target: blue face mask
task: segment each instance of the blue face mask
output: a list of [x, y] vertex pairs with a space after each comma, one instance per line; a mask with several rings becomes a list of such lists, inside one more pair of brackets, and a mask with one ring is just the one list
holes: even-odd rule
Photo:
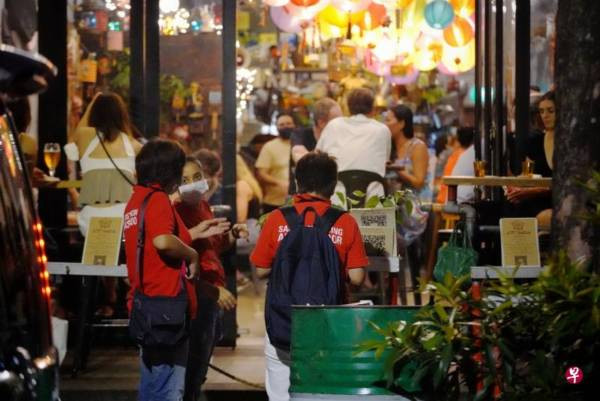
[[206, 179], [201, 179], [203, 180], [196, 181], [189, 184], [186, 184], [179, 187], [179, 191], [181, 196], [182, 201], [186, 203], [193, 204], [198, 203], [202, 199], [202, 195], [208, 191], [209, 187]]

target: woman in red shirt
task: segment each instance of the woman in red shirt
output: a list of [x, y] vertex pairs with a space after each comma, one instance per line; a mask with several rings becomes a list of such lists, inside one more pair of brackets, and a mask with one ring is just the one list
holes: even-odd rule
[[196, 285], [199, 308], [196, 318], [191, 322], [189, 351], [186, 375], [184, 401], [194, 401], [198, 399], [200, 387], [205, 380], [209, 362], [215, 345], [222, 335], [221, 330], [222, 309], [226, 310], [233, 309], [236, 303], [236, 299], [225, 287], [225, 273], [220, 260], [220, 253], [229, 248], [237, 238], [247, 237], [247, 230], [244, 224], [235, 224], [230, 230], [231, 224], [224, 218], [215, 219], [206, 198], [209, 186], [204, 176], [202, 165], [199, 160], [193, 157], [188, 157], [183, 170], [182, 185], [175, 197], [176, 208], [187, 227], [192, 227], [202, 224], [210, 224], [209, 230], [216, 235], [192, 241], [192, 247], [200, 254], [200, 273]]

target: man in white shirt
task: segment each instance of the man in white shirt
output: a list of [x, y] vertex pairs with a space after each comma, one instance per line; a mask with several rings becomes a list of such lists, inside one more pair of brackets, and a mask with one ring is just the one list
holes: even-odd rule
[[[386, 169], [386, 163], [389, 159], [391, 150], [391, 134], [387, 126], [369, 117], [373, 113], [374, 97], [369, 89], [360, 88], [352, 90], [348, 96], [348, 107], [352, 116], [335, 118], [326, 125], [317, 144], [316, 149], [327, 153], [336, 159], [339, 172], [351, 170], [361, 170], [375, 173], [383, 177]], [[367, 198], [374, 195], [384, 196], [383, 184], [374, 181], [367, 189]], [[344, 192], [343, 184], [339, 182], [335, 192]], [[336, 204], [340, 204], [339, 199], [334, 195], [331, 200]]]

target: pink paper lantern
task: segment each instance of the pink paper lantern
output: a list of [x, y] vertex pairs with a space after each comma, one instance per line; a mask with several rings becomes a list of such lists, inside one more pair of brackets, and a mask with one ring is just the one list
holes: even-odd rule
[[290, 2], [290, 0], [263, 0], [263, 2], [267, 5], [274, 7], [277, 7], [284, 6]]
[[373, 0], [332, 0], [332, 4], [337, 8], [342, 11], [347, 12], [357, 12], [365, 10], [368, 8], [372, 1]]
[[416, 81], [419, 75], [419, 70], [415, 69], [417, 68], [412, 68], [411, 72], [403, 76], [388, 75], [384, 77], [388, 82], [396, 85], [404, 85], [412, 83]]
[[286, 7], [270, 7], [270, 15], [272, 20], [276, 27], [282, 31], [290, 33], [298, 33], [302, 31], [302, 24], [307, 21], [293, 15], [286, 10]]

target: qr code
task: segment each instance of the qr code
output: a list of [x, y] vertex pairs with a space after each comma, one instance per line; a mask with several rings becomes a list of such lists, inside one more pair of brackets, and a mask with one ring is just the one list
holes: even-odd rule
[[387, 219], [385, 215], [361, 215], [360, 218], [362, 227], [363, 226], [376, 226], [385, 227], [387, 222]]
[[385, 235], [364, 235], [363, 240], [365, 248], [367, 255], [372, 256], [387, 256], [386, 245], [386, 239]]
[[524, 266], [528, 264], [528, 260], [527, 256], [515, 256], [514, 259], [515, 265], [518, 266]]

